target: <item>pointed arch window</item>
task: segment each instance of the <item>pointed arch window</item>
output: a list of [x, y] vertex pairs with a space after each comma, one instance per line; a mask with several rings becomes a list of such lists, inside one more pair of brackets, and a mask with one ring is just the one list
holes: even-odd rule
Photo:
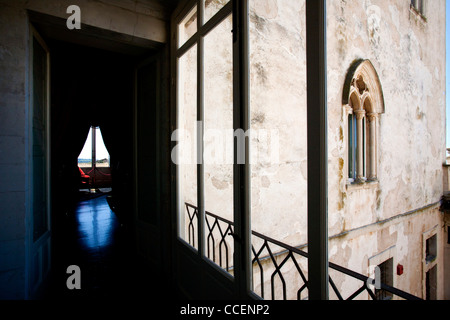
[[347, 175], [349, 183], [364, 183], [370, 181], [376, 181], [378, 178], [378, 134], [379, 118], [380, 114], [384, 113], [384, 101], [380, 82], [375, 69], [369, 60], [358, 60], [350, 69], [344, 89], [344, 97], [343, 101], [344, 111], [344, 122], [346, 123], [347, 147]]

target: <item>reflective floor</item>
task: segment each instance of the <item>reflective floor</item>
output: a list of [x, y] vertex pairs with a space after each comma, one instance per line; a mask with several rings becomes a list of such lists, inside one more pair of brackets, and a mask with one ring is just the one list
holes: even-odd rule
[[[77, 206], [62, 219], [64, 223], [59, 223], [54, 229], [59, 232], [55, 239], [53, 253], [54, 257], [52, 287], [50, 291], [50, 298], [127, 298], [135, 296], [139, 297], [144, 292], [148, 292], [145, 279], [145, 268], [137, 263], [131, 249], [131, 243], [126, 236], [126, 228], [120, 224], [115, 213], [111, 211], [105, 195], [96, 198], [79, 202]], [[67, 273], [67, 268], [72, 265], [80, 267], [81, 281], [81, 290], [68, 290], [66, 281], [72, 274]]]
[[75, 217], [77, 224], [77, 237], [80, 246], [84, 247], [86, 251], [90, 252], [90, 255], [93, 256], [107, 250], [110, 247], [114, 245], [114, 233], [119, 227], [117, 219], [114, 213], [110, 209], [105, 197], [104, 196], [90, 200], [81, 202], [75, 210]]

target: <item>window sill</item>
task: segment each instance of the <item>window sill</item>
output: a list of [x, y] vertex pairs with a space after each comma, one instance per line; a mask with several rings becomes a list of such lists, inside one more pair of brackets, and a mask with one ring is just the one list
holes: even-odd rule
[[434, 263], [432, 262], [436, 261], [437, 256], [435, 255], [429, 255], [425, 257], [426, 264]]
[[427, 19], [426, 16], [425, 16], [417, 9], [412, 5], [410, 7], [410, 12], [411, 12], [419, 19], [424, 23], [427, 23]]
[[354, 182], [348, 181], [347, 184], [347, 190], [350, 191], [368, 189], [368, 190], [373, 189], [377, 189], [379, 184], [378, 180], [366, 180], [368, 181], [360, 182]]

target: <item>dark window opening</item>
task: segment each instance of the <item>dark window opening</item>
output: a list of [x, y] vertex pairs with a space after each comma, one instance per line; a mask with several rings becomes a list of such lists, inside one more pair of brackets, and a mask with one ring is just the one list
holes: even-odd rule
[[449, 225], [447, 232], [448, 239], [447, 243], [450, 244], [450, 227]]
[[427, 263], [429, 263], [435, 260], [437, 256], [437, 235], [435, 235], [430, 238], [426, 240], [426, 254], [425, 258]]
[[[384, 284], [389, 286], [393, 286], [393, 258], [390, 258], [384, 262], [379, 265], [378, 266], [380, 270], [380, 282]], [[379, 300], [390, 300], [393, 298], [393, 294], [384, 290], [380, 289], [376, 289], [375, 291], [375, 295], [378, 301]]]
[[429, 270], [426, 274], [426, 300], [436, 300], [437, 298], [437, 266], [435, 266]]

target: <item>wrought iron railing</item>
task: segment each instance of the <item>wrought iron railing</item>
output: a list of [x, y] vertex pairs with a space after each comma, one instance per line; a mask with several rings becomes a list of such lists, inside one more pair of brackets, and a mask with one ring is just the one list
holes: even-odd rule
[[[252, 258], [254, 274], [254, 292], [264, 299], [285, 300], [291, 299], [295, 295], [297, 300], [307, 299], [308, 282], [306, 274], [308, 253], [298, 248], [290, 246], [254, 231], [252, 231]], [[331, 288], [330, 293], [334, 294], [336, 299], [343, 300], [352, 300], [366, 292], [371, 299], [376, 300], [381, 297], [387, 296], [391, 297], [395, 296], [407, 300], [421, 300], [420, 298], [383, 283], [379, 284], [378, 290], [372, 291], [371, 278], [330, 262], [329, 266], [330, 270], [329, 283]], [[205, 233], [206, 243], [206, 254], [209, 259], [230, 273], [233, 272], [232, 260], [233, 246], [232, 236], [234, 223], [209, 212], [205, 212], [205, 221], [207, 229]], [[196, 247], [195, 232], [199, 216], [197, 207], [186, 203], [187, 217], [187, 240], [191, 246]], [[354, 283], [348, 297], [344, 297], [331, 277], [348, 279], [349, 276]], [[269, 289], [270, 297], [266, 294]], [[296, 280], [292, 280], [293, 273]], [[291, 287], [295, 286], [294, 293]]]

